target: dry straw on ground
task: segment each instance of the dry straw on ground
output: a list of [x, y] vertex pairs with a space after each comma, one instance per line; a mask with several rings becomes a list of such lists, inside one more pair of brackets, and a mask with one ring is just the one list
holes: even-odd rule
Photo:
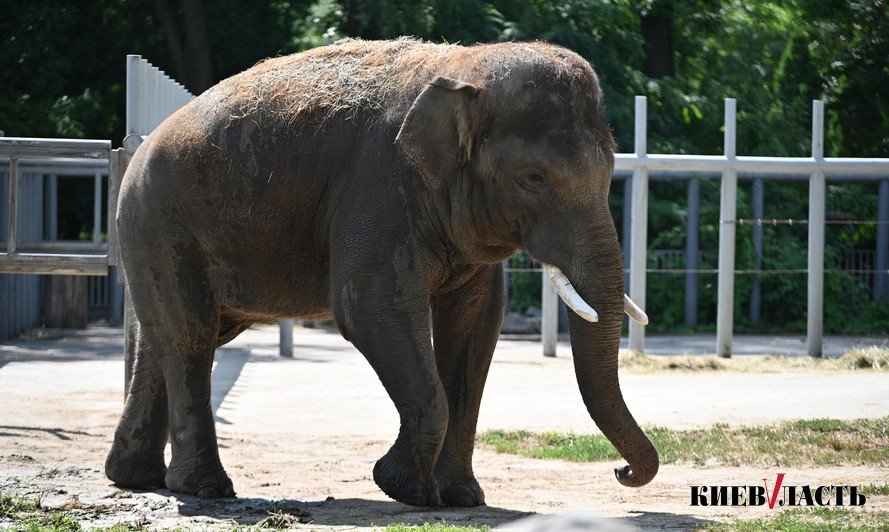
[[683, 371], [714, 371], [719, 370], [768, 372], [826, 370], [860, 370], [889, 371], [889, 345], [864, 347], [853, 349], [836, 358], [825, 358], [821, 359], [804, 356], [743, 356], [731, 358], [722, 358], [711, 355], [684, 355], [663, 357], [646, 355], [629, 350], [620, 350], [620, 368], [639, 373], [674, 370]]

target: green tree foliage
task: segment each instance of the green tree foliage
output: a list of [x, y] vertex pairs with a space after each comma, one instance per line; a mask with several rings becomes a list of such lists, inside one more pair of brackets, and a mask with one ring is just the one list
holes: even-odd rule
[[[738, 154], [805, 157], [810, 149], [811, 99], [823, 98], [827, 105], [826, 155], [889, 157], [889, 0], [379, 0], [204, 0], [203, 7], [211, 51], [213, 76], [220, 80], [268, 56], [304, 50], [348, 37], [379, 39], [410, 35], [436, 42], [470, 43], [541, 39], [568, 47], [592, 61], [605, 91], [609, 118], [621, 151], [632, 151], [634, 94], [649, 98], [649, 151], [667, 153], [722, 153], [723, 97], [738, 98]], [[117, 145], [123, 137], [124, 54], [137, 52], [180, 79], [188, 78], [177, 71], [157, 6], [164, 4], [181, 27], [184, 0], [43, 0], [38, 2], [0, 1], [0, 127], [7, 135], [111, 138]], [[805, 330], [805, 275], [761, 275], [763, 319], [757, 326], [749, 322], [747, 308], [754, 276], [742, 275], [736, 279], [736, 323], [739, 330]], [[829, 272], [825, 278], [825, 322], [829, 332], [885, 331], [889, 323], [889, 305], [875, 301], [855, 276]], [[683, 183], [651, 183], [649, 249], [684, 249], [687, 191]], [[683, 275], [651, 274], [648, 301], [654, 329], [678, 330], [683, 324]], [[763, 269], [805, 269], [805, 227], [764, 227]], [[849, 183], [828, 186], [828, 218], [872, 221], [876, 216], [876, 187]], [[875, 248], [874, 226], [829, 226], [826, 268], [837, 268], [852, 250]], [[805, 219], [807, 199], [805, 184], [769, 183], [766, 188], [766, 217]], [[705, 256], [715, 256], [718, 240], [718, 181], [702, 180], [700, 242]], [[712, 329], [715, 319], [715, 275], [699, 276], [699, 327]], [[656, 77], [648, 76], [652, 47], [645, 25], [656, 23], [673, 59]], [[755, 267], [749, 226], [738, 228], [737, 268]], [[741, 182], [738, 216], [751, 217], [749, 184]], [[615, 187], [611, 202], [619, 228], [623, 200], [621, 187]], [[514, 305], [526, 307], [531, 296], [515, 289], [510, 297]]]

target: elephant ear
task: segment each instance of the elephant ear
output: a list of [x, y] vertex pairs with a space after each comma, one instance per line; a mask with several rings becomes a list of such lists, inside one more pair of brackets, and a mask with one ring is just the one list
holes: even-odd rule
[[395, 141], [404, 151], [408, 158], [412, 162], [433, 188], [439, 187], [442, 180], [457, 173], [462, 166], [470, 159], [473, 145], [473, 131], [469, 108], [471, 101], [478, 93], [480, 89], [472, 84], [445, 77], [437, 77], [428, 84], [414, 101], [403, 122]]

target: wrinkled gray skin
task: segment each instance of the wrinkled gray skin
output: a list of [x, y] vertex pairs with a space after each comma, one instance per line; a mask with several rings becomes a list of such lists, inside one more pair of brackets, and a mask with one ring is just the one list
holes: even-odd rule
[[[401, 426], [396, 442], [373, 470], [375, 482], [393, 499], [416, 506], [484, 504], [484, 495], [473, 474], [472, 453], [480, 400], [504, 309], [501, 261], [522, 247], [538, 260], [559, 267], [600, 316], [598, 324], [570, 316], [571, 341], [580, 391], [592, 418], [630, 465], [615, 471], [620, 484], [639, 487], [653, 479], [658, 467], [658, 454], [627, 409], [618, 386], [617, 359], [624, 287], [620, 250], [607, 202], [613, 164], [613, 143], [603, 113], [601, 90], [589, 63], [565, 49], [541, 43], [518, 43], [464, 47], [401, 40], [389, 42], [348, 41], [302, 54], [267, 61], [208, 90], [161, 125], [137, 151], [124, 177], [117, 215], [123, 262], [138, 322], [131, 387], [106, 465], [107, 476], [122, 487], [170, 489], [203, 497], [233, 496], [233, 487], [219, 459], [210, 400], [210, 373], [215, 350], [252, 324], [282, 317], [334, 318], [340, 330], [367, 358], [399, 411]], [[163, 463], [168, 435], [172, 445], [172, 463]]]

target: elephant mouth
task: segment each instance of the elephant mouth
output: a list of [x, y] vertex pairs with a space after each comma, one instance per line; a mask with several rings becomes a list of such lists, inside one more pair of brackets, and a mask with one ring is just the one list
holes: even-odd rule
[[[559, 268], [548, 264], [544, 264], [545, 273], [553, 284], [558, 294], [570, 309], [587, 321], [592, 322], [598, 322], [598, 313], [581, 297], [568, 278]], [[644, 311], [626, 294], [624, 294], [624, 312], [632, 319], [643, 326], [648, 324], [649, 320]]]

